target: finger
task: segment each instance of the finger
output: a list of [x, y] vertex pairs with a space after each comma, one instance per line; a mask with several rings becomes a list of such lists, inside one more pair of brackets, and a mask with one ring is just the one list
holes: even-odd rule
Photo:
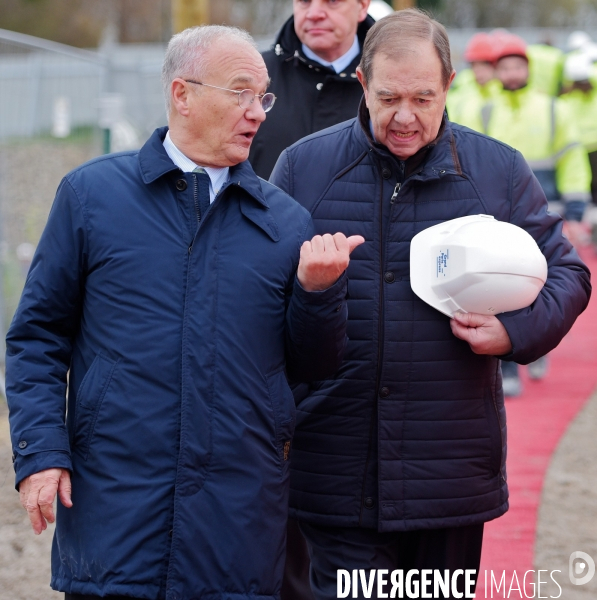
[[21, 481], [19, 485], [19, 497], [22, 507], [26, 509], [27, 498], [30, 490], [30, 477], [27, 477]]
[[68, 471], [64, 470], [60, 478], [58, 486], [58, 492], [61, 503], [67, 508], [73, 507], [73, 505], [71, 497], [72, 489], [70, 474]]
[[333, 235], [333, 241], [338, 252], [344, 254], [349, 255], [349, 245], [346, 236], [342, 232], [338, 232]]
[[358, 235], [354, 235], [347, 238], [347, 240], [349, 248], [349, 254], [357, 247], [365, 242], [365, 238], [362, 236]]
[[[52, 524], [55, 520], [55, 517], [53, 508], [54, 498], [55, 500], [58, 485], [58, 481], [47, 481], [41, 489], [38, 498], [38, 504], [41, 514], [45, 520]], [[44, 522], [44, 530], [46, 527], [46, 523]]]
[[450, 320], [450, 326], [453, 334], [458, 338], [465, 341], [470, 341], [466, 338], [470, 337], [470, 332], [468, 327], [464, 326], [454, 319]]
[[306, 259], [313, 252], [312, 243], [309, 241], [304, 241], [301, 247], [300, 254], [300, 258], [302, 259]]
[[482, 315], [475, 313], [470, 313], [456, 312], [452, 318], [465, 327], [476, 328], [485, 325], [487, 322], [488, 318], [486, 315]]
[[325, 249], [325, 244], [323, 239], [322, 236], [316, 235], [318, 236], [314, 236], [311, 242], [313, 253], [323, 253]]
[[336, 244], [332, 235], [328, 233], [327, 233], [322, 236], [322, 238], [324, 245], [324, 252], [336, 252], [337, 250]]
[[45, 522], [43, 518], [38, 504], [39, 490], [33, 487], [29, 492], [24, 506], [28, 514], [32, 528], [35, 534], [38, 535], [45, 529]]

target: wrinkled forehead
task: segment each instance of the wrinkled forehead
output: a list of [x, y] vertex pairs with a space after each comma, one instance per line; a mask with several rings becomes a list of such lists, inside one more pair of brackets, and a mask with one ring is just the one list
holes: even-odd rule
[[208, 50], [205, 63], [207, 75], [218, 78], [219, 81], [225, 81], [228, 85], [235, 84], [244, 84], [248, 87], [262, 87], [268, 85], [269, 79], [266, 66], [260, 53], [251, 45], [242, 41], [230, 40], [219, 40]]
[[376, 89], [386, 88], [393, 91], [399, 89], [413, 91], [419, 94], [423, 92], [430, 95], [444, 88], [442, 66], [440, 59], [432, 44], [422, 44], [416, 47], [406, 45], [393, 47], [388, 50], [382, 50], [374, 56], [372, 64], [372, 77], [371, 82]]

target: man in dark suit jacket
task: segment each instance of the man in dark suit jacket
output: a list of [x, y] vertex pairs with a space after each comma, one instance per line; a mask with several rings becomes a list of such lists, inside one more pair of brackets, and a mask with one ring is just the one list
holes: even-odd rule
[[293, 16], [282, 27], [271, 50], [262, 54], [272, 82], [269, 90], [277, 96], [276, 107], [267, 116], [253, 142], [249, 159], [257, 175], [268, 178], [280, 153], [287, 147], [305, 136], [354, 117], [363, 92], [356, 75], [356, 68], [359, 63], [364, 39], [375, 20], [366, 14], [371, 0], [294, 0]]

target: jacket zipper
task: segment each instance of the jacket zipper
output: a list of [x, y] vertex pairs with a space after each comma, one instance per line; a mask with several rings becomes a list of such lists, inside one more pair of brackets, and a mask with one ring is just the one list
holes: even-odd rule
[[[198, 201], [198, 183], [196, 174], [193, 174], [194, 186], [194, 203], [197, 219], [197, 223], [199, 224], [201, 220], [201, 216]], [[189, 255], [192, 251], [193, 247], [193, 241], [188, 249]]]
[[393, 205], [397, 198], [399, 193], [402, 186], [402, 183], [398, 182], [395, 187], [394, 190], [393, 194], [390, 200], [391, 204]]
[[[379, 206], [379, 240], [380, 268], [379, 288], [380, 302], [380, 314], [378, 322], [378, 342], [377, 361], [376, 380], [374, 394], [374, 409], [378, 408], [378, 401], [381, 373], [382, 347], [384, 312], [383, 271], [384, 256], [383, 247], [383, 179], [382, 181]], [[360, 511], [359, 512], [359, 525], [361, 524], [364, 502], [365, 489], [367, 478], [368, 466], [371, 459], [371, 446], [376, 424], [376, 419], [378, 420], [378, 409], [373, 411], [373, 415], [370, 423], [366, 463], [362, 486]], [[379, 498], [378, 500], [378, 521], [380, 515]], [[393, 203], [394, 197], [397, 194], [396, 188], [391, 200]], [[377, 483], [379, 489], [379, 474], [378, 472]], [[398, 189], [401, 184], [397, 184]]]

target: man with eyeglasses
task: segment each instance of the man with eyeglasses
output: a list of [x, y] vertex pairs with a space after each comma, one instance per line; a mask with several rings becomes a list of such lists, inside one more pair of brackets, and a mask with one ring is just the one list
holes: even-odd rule
[[36, 535], [54, 521], [53, 500], [59, 495], [52, 558], [52, 588], [65, 592], [65, 600], [234, 598], [279, 599], [282, 577], [290, 459], [295, 416], [294, 401], [285, 376], [308, 382], [331, 375], [340, 365], [346, 340], [346, 270], [351, 250], [364, 240], [359, 236], [313, 235], [310, 214], [287, 195], [256, 176], [246, 158], [254, 136], [274, 102], [265, 65], [250, 36], [237, 28], [209, 26], [185, 30], [170, 40], [162, 73], [170, 126], [158, 129], [140, 150], [101, 157], [70, 172], [61, 183], [7, 339], [7, 390], [17, 487]]
[[293, 16], [283, 25], [271, 49], [263, 54], [271, 81], [271, 91], [278, 97], [278, 105], [260, 129], [251, 147], [250, 162], [259, 177], [268, 178], [281, 152], [286, 148], [303, 137], [354, 117], [363, 93], [355, 72], [361, 57], [361, 51], [367, 32], [375, 22], [367, 13], [371, 0], [293, 0]]

